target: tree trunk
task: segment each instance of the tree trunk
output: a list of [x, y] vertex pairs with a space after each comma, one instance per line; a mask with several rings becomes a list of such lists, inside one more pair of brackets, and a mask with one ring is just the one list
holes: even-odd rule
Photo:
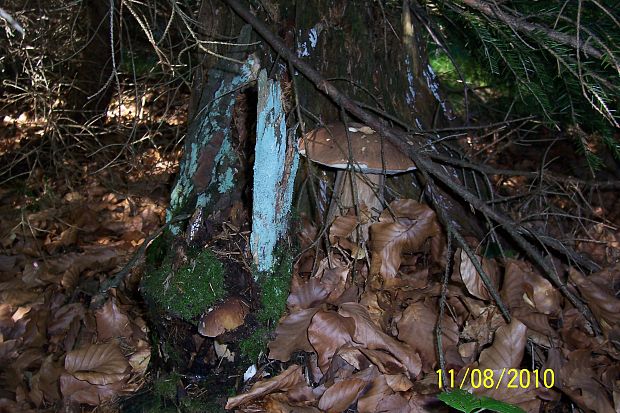
[[[79, 24], [88, 43], [80, 53], [77, 62], [73, 68], [74, 72], [73, 86], [68, 97], [66, 107], [70, 118], [80, 123], [88, 121], [98, 116], [102, 118], [105, 114], [116, 86], [117, 82], [114, 63], [119, 65], [119, 20], [116, 16], [120, 2], [115, 1], [105, 1], [89, 0], [84, 2], [81, 16], [76, 20]], [[111, 28], [111, 24], [117, 26]]]
[[[246, 252], [245, 238], [232, 234], [228, 243], [212, 239], [226, 221], [238, 230], [248, 229], [251, 217], [252, 231], [250, 243], [255, 267], [253, 277], [241, 266], [225, 260], [224, 294], [213, 303], [229, 302], [227, 296], [240, 300], [251, 309], [242, 327], [217, 338], [237, 353], [245, 348], [241, 340], [256, 338], [261, 326], [273, 327], [285, 306], [290, 272], [291, 252], [286, 237], [297, 155], [291, 146], [296, 118], [295, 103], [299, 103], [304, 123], [312, 128], [318, 119], [325, 123], [339, 119], [343, 111], [298, 72], [291, 74], [287, 65], [264, 43], [253, 49], [245, 45], [262, 40], [245, 27], [237, 39], [238, 46], [216, 45], [214, 51], [227, 58], [216, 60], [209, 56], [203, 69], [197, 72], [190, 108], [191, 118], [178, 178], [171, 195], [168, 221], [185, 214], [192, 215], [187, 224], [173, 222], [162, 246], [151, 248], [152, 275], [147, 276], [143, 285], [144, 294], [154, 310], [152, 318], [159, 339], [182, 354], [168, 359], [168, 368], [190, 373], [230, 375], [239, 374], [234, 367], [222, 373], [220, 359], [213, 354], [214, 341], [197, 336], [198, 315], [187, 317], [183, 309], [175, 309], [167, 296], [178, 275], [205, 262], [202, 252], [206, 245], [230, 248], [233, 243]], [[370, 0], [356, 2], [317, 0], [302, 1], [288, 0], [276, 3], [262, 1], [259, 13], [297, 54], [357, 101], [420, 129], [449, 122], [452, 116], [438, 92], [439, 88], [428, 63], [419, 24], [413, 19], [406, 0], [402, 8]], [[241, 28], [241, 20], [220, 2], [204, 1], [199, 18], [211, 31], [210, 35], [232, 36], [231, 27]], [[402, 197], [416, 196], [415, 179], [409, 178], [389, 179]], [[255, 87], [258, 65], [266, 69]], [[164, 286], [158, 294], [148, 290], [155, 285]], [[262, 331], [259, 342], [268, 338]]]
[[[426, 48], [422, 36], [422, 26], [411, 14], [406, 0], [401, 7], [383, 6], [383, 2], [368, 0], [353, 2], [347, 1], [311, 0], [307, 2], [282, 2], [282, 21], [294, 23], [287, 27], [286, 41], [293, 50], [326, 78], [333, 80], [342, 91], [355, 100], [379, 109], [409, 124], [425, 129], [436, 123], [442, 124], [453, 115], [444, 111], [447, 107], [438, 92], [439, 88], [433, 72], [428, 63]], [[316, 91], [315, 86], [301, 76], [297, 74], [300, 104], [326, 122], [340, 119], [339, 111], [326, 96]]]

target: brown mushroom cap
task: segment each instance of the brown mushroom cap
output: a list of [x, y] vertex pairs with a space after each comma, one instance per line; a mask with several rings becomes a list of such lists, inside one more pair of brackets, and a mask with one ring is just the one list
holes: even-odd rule
[[[417, 169], [411, 159], [369, 127], [360, 123], [350, 122], [347, 123], [353, 161], [352, 168], [357, 172], [372, 174], [395, 174]], [[305, 134], [299, 141], [299, 151], [301, 155], [306, 156], [311, 160], [326, 166], [338, 169], [347, 169], [349, 164], [349, 152], [347, 140], [347, 134], [344, 123], [338, 122], [316, 129]], [[382, 144], [385, 169], [383, 171], [382, 158]]]
[[199, 334], [209, 337], [216, 337], [224, 333], [235, 329], [244, 323], [245, 318], [249, 311], [249, 307], [242, 298], [230, 297], [228, 299], [206, 314], [201, 317], [198, 329]]

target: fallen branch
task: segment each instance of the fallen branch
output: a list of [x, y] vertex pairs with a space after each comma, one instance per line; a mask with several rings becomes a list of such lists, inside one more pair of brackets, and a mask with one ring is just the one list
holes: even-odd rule
[[186, 214], [174, 217], [150, 235], [140, 246], [129, 261], [124, 266], [124, 267], [113, 276], [102, 283], [98, 292], [91, 300], [91, 308], [97, 308], [103, 304], [107, 296], [108, 291], [113, 288], [117, 288], [125, 278], [144, 256], [147, 248], [153, 241], [161, 235], [166, 228], [172, 224], [191, 218], [191, 214]]
[[[486, 165], [473, 163], [465, 160], [461, 160], [438, 154], [432, 154], [428, 156], [433, 159], [464, 168], [475, 170], [479, 172], [491, 175], [518, 176], [529, 178], [541, 178], [541, 172], [503, 169], [496, 168]], [[620, 180], [609, 180], [605, 181], [585, 180], [544, 170], [544, 176], [556, 182], [568, 183], [589, 188], [608, 189], [620, 189]]]
[[425, 153], [424, 146], [432, 147], [432, 142], [423, 142], [408, 140], [406, 134], [399, 130], [390, 127], [375, 116], [363, 109], [333, 85], [322, 77], [320, 73], [303, 61], [292, 51], [262, 22], [237, 0], [224, 0], [241, 18], [251, 25], [264, 40], [284, 59], [288, 61], [314, 84], [321, 91], [331, 98], [337, 106], [341, 107], [379, 133], [399, 149], [410, 156], [418, 168], [428, 174], [431, 179], [427, 183], [431, 188], [431, 194], [438, 190], [434, 181], [437, 180], [450, 189], [477, 210], [486, 215], [499, 224], [521, 248], [544, 272], [547, 276], [565, 296], [581, 313], [591, 324], [594, 332], [599, 335], [601, 331], [599, 324], [588, 307], [569, 289], [565, 283], [532, 244], [522, 236], [521, 232], [529, 232], [526, 228], [518, 227], [513, 220], [492, 208], [465, 188], [458, 184], [445, 174], [442, 167], [433, 163]]

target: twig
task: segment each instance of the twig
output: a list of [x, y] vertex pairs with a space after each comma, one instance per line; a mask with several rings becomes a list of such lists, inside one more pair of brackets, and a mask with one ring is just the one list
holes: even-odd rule
[[450, 279], [450, 267], [451, 269], [450, 261], [452, 254], [452, 224], [448, 221], [447, 228], [447, 260], [442, 283], [441, 293], [439, 301], [439, 314], [435, 332], [436, 336], [438, 356], [438, 360], [442, 376], [443, 383], [448, 383], [445, 373], [446, 367], [445, 357], [443, 349], [442, 330], [442, 322], [445, 312], [447, 297], [448, 284]]
[[[457, 229], [453, 227], [448, 218], [446, 217], [444, 209], [439, 204], [436, 197], [431, 193], [427, 192], [429, 200], [437, 212], [440, 221], [448, 229], [448, 237], [454, 236], [454, 237], [459, 245], [467, 255], [469, 257], [483, 282], [487, 290], [497, 305], [506, 321], [509, 323], [511, 322], [511, 317], [508, 309], [501, 298], [497, 289], [492, 283], [490, 278], [483, 268], [480, 261], [475, 255], [463, 237]], [[424, 176], [428, 183], [430, 181], [430, 177], [423, 171]], [[431, 186], [427, 186], [427, 190], [431, 188]]]
[[96, 308], [105, 301], [107, 293], [110, 289], [118, 287], [124, 279], [141, 259], [142, 259], [149, 245], [157, 238], [158, 238], [169, 225], [191, 218], [191, 214], [183, 214], [173, 218], [158, 229], [143, 242], [133, 256], [125, 265], [122, 269], [113, 276], [102, 283], [99, 292], [91, 299], [91, 307]]
[[[526, 171], [495, 168], [487, 165], [474, 163], [449, 157], [439, 154], [432, 154], [428, 156], [432, 159], [441, 161], [452, 165], [470, 169], [483, 173], [491, 175], [518, 176], [529, 178], [541, 178], [541, 172]], [[569, 183], [591, 188], [608, 189], [620, 189], [620, 180], [597, 181], [591, 180], [585, 180], [565, 175], [554, 173], [549, 171], [545, 171], [544, 176], [557, 182]]]
[[224, 0], [241, 18], [251, 25], [280, 56], [290, 62], [320, 90], [331, 98], [334, 103], [356, 117], [383, 136], [400, 150], [409, 155], [419, 169], [424, 170], [432, 178], [428, 185], [432, 187], [436, 186], [435, 180], [439, 181], [450, 189], [474, 208], [500, 224], [503, 228], [527, 255], [542, 269], [547, 276], [560, 290], [564, 295], [584, 316], [591, 324], [595, 333], [600, 334], [601, 328], [591, 311], [566, 285], [538, 251], [520, 234], [527, 229], [518, 226], [513, 220], [488, 206], [486, 203], [458, 184], [453, 182], [452, 178], [446, 175], [443, 168], [433, 163], [420, 149], [420, 142], [407, 141], [404, 132], [389, 127], [375, 116], [360, 107], [353, 101], [325, 79], [314, 69], [296, 55], [255, 16], [237, 0]]
[[4, 19], [4, 20], [22, 35], [22, 37], [25, 37], [25, 32], [22, 26], [7, 12], [4, 9], [0, 8], [0, 18]]

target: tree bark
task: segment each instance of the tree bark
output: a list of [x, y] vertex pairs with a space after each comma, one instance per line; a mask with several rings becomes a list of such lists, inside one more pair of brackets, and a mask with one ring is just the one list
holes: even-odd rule
[[[296, 114], [292, 109], [298, 103], [303, 123], [313, 127], [318, 121], [327, 123], [338, 119], [347, 108], [338, 106], [321, 91], [317, 90], [313, 82], [297, 71], [292, 73], [278, 56], [285, 50], [274, 50], [264, 42], [250, 54], [251, 48], [243, 46], [268, 35], [266, 31], [251, 39], [246, 28], [237, 39], [238, 47], [217, 46], [217, 53], [227, 58], [214, 61], [210, 56], [202, 71], [197, 72], [190, 109], [192, 114], [178, 178], [172, 191], [167, 220], [183, 214], [193, 215], [187, 225], [176, 222], [170, 225], [168, 254], [172, 256], [173, 268], [180, 266], [190, 247], [204, 248], [213, 234], [213, 228], [230, 219], [231, 211], [241, 202], [252, 218], [251, 246], [257, 273], [268, 274], [287, 261], [273, 252], [286, 236], [297, 156], [291, 145]], [[422, 36], [405, 0], [402, 9], [370, 0], [356, 2], [316, 0], [305, 1], [287, 0], [276, 5], [267, 1], [261, 2], [264, 19], [271, 22], [270, 30], [280, 34], [288, 48], [295, 51], [296, 57], [320, 72], [365, 107], [388, 114], [420, 129], [448, 123], [452, 115], [438, 92], [438, 84], [429, 66]], [[211, 19], [205, 27], [216, 27], [229, 37], [229, 26], [240, 27], [242, 21], [219, 3], [204, 1], [200, 16]], [[260, 283], [269, 277], [262, 275], [249, 282], [261, 285], [230, 292], [243, 295], [254, 312], [258, 313], [270, 304], [251, 291], [273, 294], [277, 290], [285, 302], [287, 288]], [[170, 340], [180, 336], [169, 331], [192, 335], [192, 327], [169, 326], [170, 314], [160, 318], [160, 336]], [[402, 197], [415, 196], [414, 178], [401, 179], [399, 191]], [[257, 93], [254, 84], [260, 62], [275, 82], [262, 75]], [[176, 366], [181, 371], [188, 371], [182, 365], [194, 359], [186, 354]], [[275, 308], [267, 319], [260, 322], [274, 323], [280, 315]], [[259, 324], [251, 316], [244, 327], [247, 332]], [[256, 135], [248, 133], [252, 128], [252, 110], [257, 121]], [[246, 197], [244, 188], [251, 183], [254, 200]], [[187, 346], [187, 338], [173, 342], [174, 346]], [[227, 0], [237, 13], [239, 3]], [[251, 155], [239, 148], [252, 148]], [[278, 96], [278, 87], [282, 87], [282, 97]], [[272, 132], [264, 133], [267, 124]], [[241, 92], [250, 86], [250, 92]]]
[[67, 99], [66, 109], [69, 113], [69, 117], [75, 121], [80, 123], [88, 121], [96, 117], [103, 119], [117, 84], [115, 64], [119, 65], [119, 20], [116, 16], [119, 4], [116, 0], [108, 1], [89, 0], [84, 2], [82, 16], [76, 20], [84, 24], [83, 29], [83, 36], [88, 42], [80, 54], [80, 58], [73, 68], [74, 72], [73, 86]]

